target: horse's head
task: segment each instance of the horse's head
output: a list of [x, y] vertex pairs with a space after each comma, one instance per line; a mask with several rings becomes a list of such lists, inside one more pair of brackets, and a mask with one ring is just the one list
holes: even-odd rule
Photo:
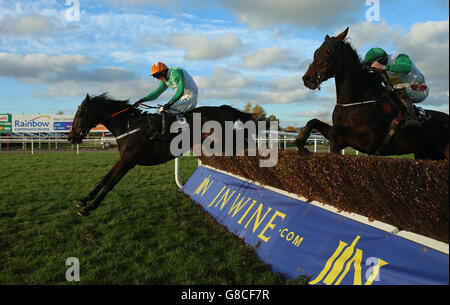
[[88, 109], [90, 104], [92, 103], [88, 93], [86, 97], [78, 108], [78, 109], [72, 124], [72, 127], [68, 135], [68, 140], [74, 144], [78, 144], [82, 142], [82, 141], [93, 127], [95, 127], [97, 123], [90, 115]]
[[317, 88], [321, 89], [320, 88], [320, 84], [335, 75], [337, 71], [339, 62], [339, 51], [343, 44], [342, 43], [346, 37], [348, 32], [348, 26], [342, 33], [335, 37], [329, 37], [327, 34], [321, 46], [315, 51], [313, 60], [304, 76], [302, 78], [305, 86], [313, 90]]

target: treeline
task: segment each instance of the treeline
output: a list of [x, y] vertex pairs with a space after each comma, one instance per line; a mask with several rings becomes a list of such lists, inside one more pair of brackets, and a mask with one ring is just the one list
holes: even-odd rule
[[296, 128], [292, 126], [288, 126], [284, 128], [280, 126], [279, 121], [279, 119], [273, 114], [267, 116], [267, 112], [265, 111], [263, 107], [257, 104], [253, 105], [253, 104], [249, 102], [245, 105], [244, 110], [244, 112], [253, 114], [253, 118], [257, 121], [267, 121], [268, 125], [271, 121], [277, 121], [278, 123], [278, 127], [279, 131], [294, 132], [298, 132], [300, 128]]

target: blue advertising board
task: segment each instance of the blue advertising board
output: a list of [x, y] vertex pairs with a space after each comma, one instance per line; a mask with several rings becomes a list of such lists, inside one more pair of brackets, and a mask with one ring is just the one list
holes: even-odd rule
[[296, 278], [301, 275], [309, 277], [309, 284], [348, 285], [449, 284], [449, 255], [429, 248], [401, 237], [321, 208], [304, 201], [292, 198], [205, 167], [199, 166], [195, 172], [183, 186], [182, 191], [189, 196], [228, 229], [254, 248], [262, 261], [271, 266], [273, 270], [289, 278]]
[[72, 122], [67, 122], [61, 121], [59, 122], [53, 122], [53, 129], [56, 131], [70, 131], [70, 130], [72, 126]]

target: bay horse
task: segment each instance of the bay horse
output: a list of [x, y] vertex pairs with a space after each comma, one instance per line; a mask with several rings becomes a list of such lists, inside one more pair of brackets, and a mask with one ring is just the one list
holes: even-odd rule
[[320, 84], [330, 78], [335, 77], [336, 93], [337, 99], [332, 116], [332, 126], [317, 119], [310, 120], [301, 130], [296, 140], [296, 144], [299, 154], [310, 153], [304, 146], [312, 129], [316, 129], [330, 141], [330, 151], [336, 153], [348, 146], [366, 154], [377, 155], [397, 155], [413, 153], [416, 159], [430, 159], [434, 160], [449, 159], [449, 114], [431, 110], [426, 110], [429, 119], [422, 122], [420, 126], [402, 126], [401, 112], [389, 87], [389, 83], [383, 82], [382, 74], [366, 69], [362, 60], [350, 44], [345, 40], [348, 32], [348, 26], [344, 31], [335, 37], [326, 36], [321, 46], [315, 51], [313, 61], [302, 78], [305, 86], [312, 90], [320, 88]]
[[[101, 180], [91, 192], [77, 203], [76, 207], [85, 207], [77, 213], [83, 216], [88, 216], [92, 210], [96, 209], [107, 194], [121, 179], [126, 173], [137, 165], [151, 166], [164, 163], [179, 156], [171, 153], [171, 141], [177, 134], [171, 132], [169, 141], [148, 141], [149, 134], [148, 130], [161, 129], [160, 121], [162, 117], [158, 114], [148, 114], [130, 105], [127, 100], [123, 101], [114, 100], [104, 94], [91, 98], [88, 94], [79, 107], [73, 121], [71, 130], [68, 135], [68, 140], [74, 144], [79, 144], [93, 127], [101, 123], [116, 137], [119, 149], [120, 157], [113, 167]], [[183, 114], [190, 128], [190, 143], [181, 154], [190, 149], [194, 145], [192, 123], [194, 114], [201, 114], [201, 124], [207, 121], [216, 121], [223, 127], [226, 121], [236, 122], [240, 121], [244, 123], [253, 119], [252, 115], [240, 111], [232, 107], [224, 105], [219, 107], [199, 107]], [[168, 115], [169, 124], [175, 120], [174, 115]], [[202, 133], [201, 141], [211, 134]], [[86, 206], [89, 200], [94, 200], [90, 205]]]

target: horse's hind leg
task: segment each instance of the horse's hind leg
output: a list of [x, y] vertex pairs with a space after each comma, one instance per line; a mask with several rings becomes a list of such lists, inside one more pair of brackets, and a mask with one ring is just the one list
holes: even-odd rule
[[[102, 201], [109, 191], [113, 189], [114, 187], [128, 171], [134, 167], [134, 164], [130, 164], [130, 163], [123, 160], [124, 159], [119, 159], [109, 173], [102, 179], [103, 185], [103, 189], [101, 193], [97, 196], [92, 204], [83, 209], [78, 212], [78, 214], [84, 216], [88, 216], [92, 210], [96, 209], [100, 203]], [[100, 184], [90, 193], [98, 192], [101, 189]]]
[[309, 137], [312, 129], [316, 129], [326, 138], [330, 140], [330, 132], [333, 127], [317, 119], [311, 119], [306, 125], [306, 126], [301, 129], [295, 141], [295, 143], [298, 149], [298, 153], [301, 154], [305, 154], [309, 153], [308, 148], [307, 150], [304, 146], [306, 145], [308, 137]]

